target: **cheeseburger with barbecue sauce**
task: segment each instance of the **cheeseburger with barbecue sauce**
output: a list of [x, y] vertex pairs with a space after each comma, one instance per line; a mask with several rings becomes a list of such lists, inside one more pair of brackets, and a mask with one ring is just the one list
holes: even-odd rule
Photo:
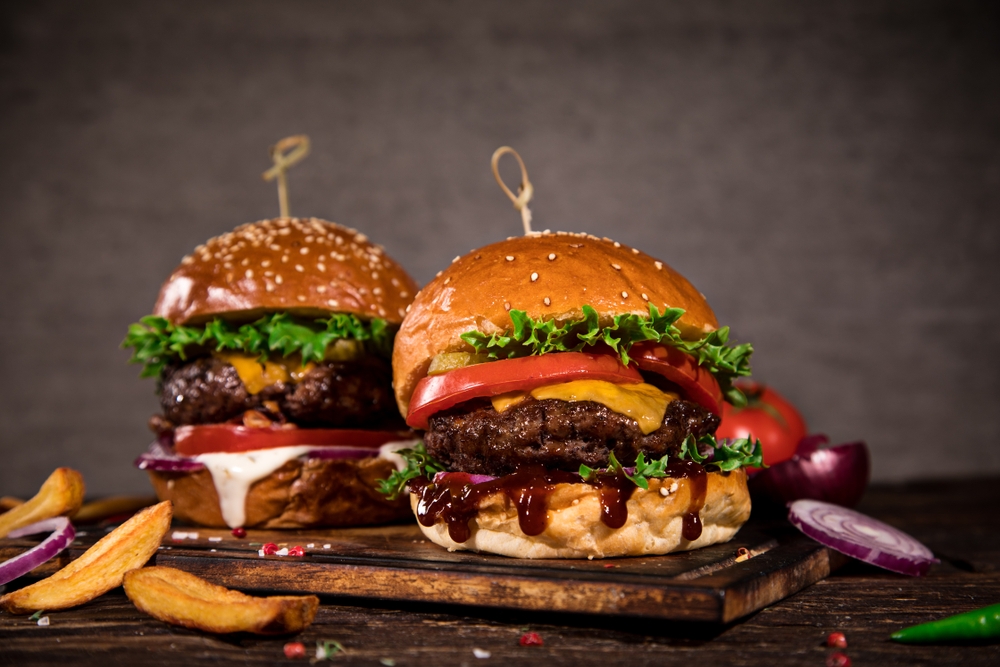
[[677, 271], [636, 249], [585, 234], [531, 233], [478, 249], [455, 260], [416, 296], [396, 338], [393, 360], [395, 398], [410, 427], [426, 430], [423, 444], [403, 453], [409, 465], [382, 483], [389, 496], [407, 491], [424, 535], [441, 546], [529, 558], [571, 558], [649, 555], [696, 548], [729, 540], [750, 515], [745, 466], [761, 464], [759, 445], [748, 440], [716, 442], [713, 435], [720, 419], [722, 402], [743, 400], [732, 379], [749, 373], [750, 345], [728, 346], [728, 328], [720, 328], [704, 297]]
[[207, 526], [285, 528], [358, 525], [390, 521], [409, 514], [405, 501], [392, 501], [377, 491], [377, 480], [396, 470], [392, 450], [413, 442], [393, 402], [390, 360], [394, 335], [418, 286], [383, 250], [357, 231], [317, 219], [280, 218], [247, 224], [205, 243], [184, 259], [162, 287], [152, 315], [131, 326], [122, 347], [133, 347], [132, 361], [144, 364], [143, 376], [158, 377], [162, 413], [150, 419], [158, 440], [135, 463], [149, 474], [159, 498], [172, 500], [177, 518]]

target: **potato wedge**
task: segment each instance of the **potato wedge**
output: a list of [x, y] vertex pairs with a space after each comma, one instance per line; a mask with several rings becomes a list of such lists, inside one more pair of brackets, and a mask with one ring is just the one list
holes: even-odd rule
[[153, 566], [131, 571], [124, 578], [124, 588], [127, 596], [139, 610], [167, 623], [219, 634], [238, 632], [247, 632], [259, 634], [284, 634], [300, 632], [311, 624], [317, 612], [319, 601], [317, 596], [286, 596], [254, 597], [213, 584], [185, 571], [163, 566]]
[[12, 613], [26, 614], [41, 610], [56, 610], [68, 608], [87, 602], [120, 585], [126, 572], [142, 567], [157, 550], [165, 533], [169, 528], [172, 516], [172, 507], [170, 501], [164, 501], [137, 514], [95, 544], [77, 559], [48, 578], [0, 597], [0, 607]]
[[157, 498], [153, 496], [144, 497], [130, 496], [112, 496], [84, 504], [71, 518], [74, 524], [83, 523], [94, 523], [111, 517], [133, 513], [139, 510], [157, 504]]
[[38, 493], [28, 501], [14, 507], [0, 516], [0, 537], [4, 537], [12, 530], [46, 519], [75, 513], [82, 506], [85, 490], [82, 474], [70, 468], [57, 468], [43, 484]]

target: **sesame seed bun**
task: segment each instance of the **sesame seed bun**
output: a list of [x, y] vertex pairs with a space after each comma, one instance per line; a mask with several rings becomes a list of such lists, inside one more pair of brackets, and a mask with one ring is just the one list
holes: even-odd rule
[[[520, 558], [596, 558], [656, 555], [695, 549], [730, 540], [750, 516], [751, 504], [744, 469], [727, 473], [707, 473], [704, 504], [698, 512], [703, 529], [695, 540], [686, 540], [683, 535], [683, 521], [692, 504], [692, 483], [689, 479], [653, 478], [648, 480], [649, 490], [636, 488], [627, 503], [627, 520], [621, 528], [611, 529], [601, 521], [602, 509], [599, 489], [587, 484], [556, 484], [547, 500], [548, 519], [544, 532], [533, 536], [526, 535], [520, 528], [516, 507], [501, 491], [481, 500], [476, 515], [469, 520], [470, 537], [460, 544], [451, 539], [447, 524], [442, 520], [429, 527], [419, 524], [424, 535], [433, 542], [450, 550], [469, 550]], [[416, 513], [417, 496], [411, 493], [411, 505]]]
[[445, 352], [473, 351], [459, 336], [473, 330], [488, 334], [511, 329], [510, 309], [522, 310], [535, 319], [555, 320], [557, 324], [582, 317], [582, 306], [590, 305], [598, 312], [601, 326], [609, 324], [614, 316], [629, 313], [648, 315], [650, 303], [662, 311], [665, 307], [685, 309], [683, 317], [676, 324], [683, 336], [695, 339], [718, 328], [717, 319], [703, 296], [685, 278], [664, 263], [636, 249], [612, 241], [583, 234], [559, 233], [535, 233], [486, 246], [456, 259], [416, 296], [396, 338], [393, 359], [395, 395], [401, 412], [407, 414], [410, 398], [418, 381], [425, 376], [432, 357]]
[[198, 324], [219, 317], [249, 321], [269, 312], [285, 311], [297, 315], [317, 317], [333, 312], [350, 313], [365, 319], [378, 317], [399, 325], [418, 287], [412, 278], [377, 245], [355, 230], [317, 219], [278, 218], [243, 225], [231, 232], [211, 239], [184, 258], [161, 288], [153, 313], [177, 324]]

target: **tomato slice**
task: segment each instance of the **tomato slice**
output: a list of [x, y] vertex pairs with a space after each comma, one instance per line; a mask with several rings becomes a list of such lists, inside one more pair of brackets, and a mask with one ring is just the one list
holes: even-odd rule
[[289, 446], [305, 445], [320, 446], [344, 446], [377, 450], [384, 443], [412, 438], [413, 434], [409, 432], [341, 429], [317, 429], [270, 427], [250, 427], [234, 424], [208, 424], [206, 425], [180, 426], [174, 432], [174, 448], [177, 454], [184, 456], [192, 456], [209, 453], [234, 453]]
[[413, 428], [426, 429], [431, 415], [474, 398], [490, 397], [513, 391], [529, 391], [541, 386], [581, 379], [603, 380], [622, 384], [643, 382], [643, 378], [637, 369], [623, 365], [617, 356], [579, 352], [561, 352], [511, 359], [492, 361], [456, 369], [438, 375], [425, 377], [418, 382], [411, 399], [406, 423]]
[[680, 386], [688, 398], [716, 415], [722, 415], [723, 395], [716, 378], [704, 367], [699, 365], [694, 357], [676, 348], [655, 343], [638, 343], [629, 350], [629, 356], [634, 359], [640, 369], [657, 373]]

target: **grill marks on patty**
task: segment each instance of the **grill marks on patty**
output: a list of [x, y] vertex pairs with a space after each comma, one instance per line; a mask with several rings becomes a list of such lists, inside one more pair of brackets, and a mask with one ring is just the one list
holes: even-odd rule
[[374, 357], [348, 362], [325, 362], [318, 364], [297, 383], [276, 383], [253, 395], [248, 393], [235, 368], [225, 361], [212, 357], [201, 357], [190, 362], [166, 367], [161, 378], [161, 404], [165, 419], [175, 425], [219, 423], [241, 416], [245, 411], [261, 408], [266, 400], [275, 402], [286, 419], [301, 426], [319, 428], [384, 428], [397, 425], [400, 421], [391, 387], [391, 369], [385, 361]]
[[607, 467], [611, 451], [624, 466], [633, 465], [640, 451], [649, 459], [658, 459], [667, 454], [677, 454], [686, 435], [700, 436], [714, 433], [720, 418], [688, 400], [675, 400], [668, 405], [661, 428], [645, 436], [634, 420], [595, 402], [569, 402], [553, 399], [540, 400], [528, 399], [499, 413], [487, 402], [471, 402], [432, 416], [424, 439], [428, 453], [451, 470], [498, 476], [510, 474], [523, 465], [540, 464], [548, 468], [577, 471], [582, 463], [594, 468]]

